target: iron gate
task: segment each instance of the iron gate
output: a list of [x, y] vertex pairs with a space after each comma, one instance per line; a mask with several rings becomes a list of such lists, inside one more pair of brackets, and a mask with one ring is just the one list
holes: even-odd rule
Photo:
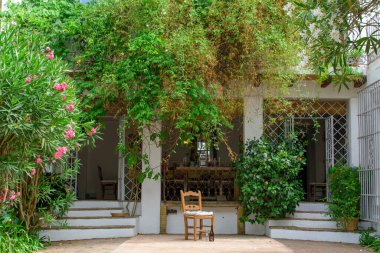
[[380, 223], [380, 140], [380, 80], [359, 91], [359, 162], [360, 166], [359, 175], [361, 183], [361, 218], [364, 220]]

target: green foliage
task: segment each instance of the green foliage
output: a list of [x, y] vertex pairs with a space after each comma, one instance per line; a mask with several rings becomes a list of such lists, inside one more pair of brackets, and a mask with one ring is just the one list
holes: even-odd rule
[[275, 142], [271, 142], [264, 138], [251, 140], [245, 146], [244, 154], [237, 159], [235, 166], [237, 173], [237, 178], [241, 191], [240, 195], [244, 209], [243, 221], [249, 221], [253, 223], [263, 223], [270, 218], [283, 218], [288, 213], [293, 214], [297, 205], [302, 199], [304, 194], [301, 182], [298, 176], [305, 162], [303, 145], [294, 137], [283, 138]]
[[[69, 167], [66, 160], [71, 152], [79, 149], [82, 145], [93, 141], [95, 129], [92, 122], [83, 122], [84, 114], [78, 107], [79, 102], [75, 95], [75, 83], [65, 73], [67, 66], [62, 61], [55, 59], [54, 52], [39, 35], [28, 33], [16, 24], [3, 22], [0, 34], [0, 97], [0, 176], [0, 216], [10, 216], [10, 219], [2, 219], [0, 226], [5, 229], [1, 247], [8, 247], [11, 252], [30, 252], [39, 245], [37, 240], [36, 231], [43, 225], [62, 215], [74, 198], [67, 184], [76, 171], [76, 167]], [[8, 230], [13, 223], [15, 231]], [[30, 248], [25, 248], [28, 241], [30, 241]]]
[[8, 210], [0, 210], [2, 214], [0, 217], [0, 252], [5, 253], [28, 253], [34, 252], [43, 248], [43, 246], [39, 239], [38, 235], [35, 233], [31, 233], [27, 231], [18, 218], [13, 216], [13, 213]]
[[[311, 66], [318, 72], [335, 76], [334, 83], [338, 84], [340, 89], [344, 86], [349, 89], [349, 82], [354, 78], [352, 72], [352, 61], [358, 61], [360, 56], [373, 52], [377, 53], [380, 45], [379, 37], [378, 16], [379, 15], [378, 0], [371, 0], [365, 1], [353, 0], [320, 1], [310, 0], [302, 1], [292, 0], [286, 4], [284, 8], [294, 19], [299, 25], [305, 43], [305, 47], [309, 53]], [[362, 54], [355, 54], [358, 52], [362, 52]]]
[[364, 231], [366, 232], [362, 232], [360, 236], [360, 245], [367, 247], [375, 251], [376, 252], [380, 252], [380, 236], [378, 235], [373, 235], [368, 231]]
[[329, 202], [327, 202], [328, 206], [328, 212], [331, 217], [339, 223], [337, 224], [343, 225], [344, 221], [348, 219], [359, 218], [360, 212], [360, 185], [358, 169], [357, 167], [350, 167], [342, 165], [337, 165], [329, 169], [329, 187], [331, 194], [331, 198]]

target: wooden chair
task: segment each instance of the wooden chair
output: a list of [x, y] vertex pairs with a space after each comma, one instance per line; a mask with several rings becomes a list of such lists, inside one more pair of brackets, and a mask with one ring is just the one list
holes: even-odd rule
[[117, 198], [117, 180], [105, 180], [103, 179], [102, 168], [100, 166], [96, 166], [98, 167], [99, 178], [102, 186], [102, 199], [104, 199], [105, 192], [107, 187], [111, 187], [110, 191], [111, 190], [113, 190], [113, 193], [115, 197], [116, 200]]
[[[188, 240], [188, 234], [193, 235], [195, 241], [197, 239], [197, 235], [199, 232], [199, 239], [201, 239], [204, 232], [204, 234], [208, 231], [203, 229], [204, 227], [203, 220], [207, 219], [211, 220], [211, 224], [213, 228], [215, 228], [214, 223], [214, 216], [213, 212], [203, 211], [202, 208], [202, 199], [200, 191], [196, 192], [188, 191], [190, 192], [183, 192], [181, 189], [181, 197], [182, 209], [184, 213], [185, 235], [185, 240]], [[185, 197], [198, 197], [198, 204], [196, 205], [192, 204], [186, 205], [185, 201]], [[188, 226], [188, 219], [193, 220], [193, 226]], [[193, 228], [193, 233], [189, 233], [189, 228]], [[197, 225], [199, 219], [199, 231]]]

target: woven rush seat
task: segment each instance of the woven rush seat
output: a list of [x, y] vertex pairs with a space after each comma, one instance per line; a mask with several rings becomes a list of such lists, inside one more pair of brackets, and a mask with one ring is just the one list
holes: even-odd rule
[[188, 211], [184, 212], [185, 215], [198, 216], [208, 216], [213, 215], [213, 212], [211, 211]]

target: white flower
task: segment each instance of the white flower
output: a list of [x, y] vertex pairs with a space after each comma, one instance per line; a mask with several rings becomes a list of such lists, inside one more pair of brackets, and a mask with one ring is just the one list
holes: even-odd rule
[[316, 39], [316, 37], [317, 39], [321, 31], [321, 29], [315, 26], [317, 25], [314, 23], [313, 23], [309, 25], [309, 29], [311, 36], [312, 37]]
[[341, 42], [340, 39], [340, 34], [338, 30], [334, 27], [330, 33], [330, 35], [332, 39], [333, 40], [339, 43]]
[[321, 9], [320, 7], [316, 7], [318, 8], [314, 9], [311, 11], [313, 16], [314, 16], [318, 19], [316, 20], [320, 20], [324, 15], [324, 14]]
[[293, 14], [292, 12], [294, 11], [295, 7], [291, 2], [288, 2], [283, 8], [283, 9], [286, 13], [288, 16], [292, 16]]

